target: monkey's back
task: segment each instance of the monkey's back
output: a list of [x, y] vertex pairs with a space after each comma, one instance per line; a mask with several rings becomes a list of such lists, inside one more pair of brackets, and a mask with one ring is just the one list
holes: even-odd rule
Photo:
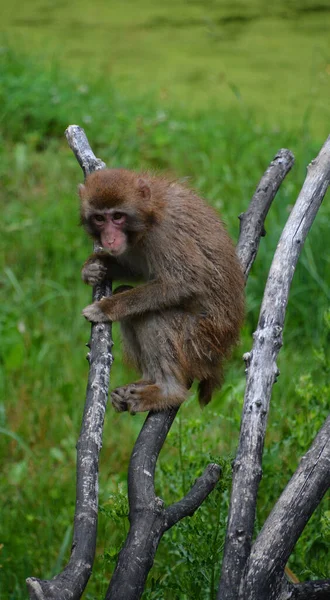
[[157, 239], [149, 238], [153, 251], [147, 251], [150, 272], [155, 273], [168, 285], [176, 284], [181, 295], [183, 289], [187, 289], [187, 296], [181, 307], [168, 309], [164, 321], [164, 336], [173, 356], [173, 362], [179, 364], [181, 372], [188, 373], [191, 380], [198, 379], [208, 391], [201, 398], [202, 403], [209, 401], [212, 389], [221, 382], [221, 364], [237, 341], [244, 316], [244, 277], [232, 242], [216, 212], [192, 191], [179, 184], [164, 182], [167, 187], [159, 192], [166, 198], [163, 218], [156, 231]]
[[155, 273], [166, 282], [171, 282], [186, 286], [191, 294], [192, 304], [199, 302], [213, 320], [231, 320], [234, 327], [241, 326], [244, 314], [244, 277], [236, 254], [234, 245], [216, 211], [191, 190], [177, 183], [169, 183], [164, 180], [164, 185], [168, 184], [166, 192], [161, 191], [166, 200], [164, 204], [162, 221], [155, 229], [155, 237], [151, 241], [152, 250], [148, 247], [147, 254], [151, 272]]

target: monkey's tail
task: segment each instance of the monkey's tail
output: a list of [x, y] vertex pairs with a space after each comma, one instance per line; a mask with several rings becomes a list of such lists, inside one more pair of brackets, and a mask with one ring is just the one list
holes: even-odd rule
[[211, 378], [200, 380], [198, 387], [198, 397], [199, 403], [202, 408], [208, 404], [211, 400], [214, 389], [220, 385], [219, 379], [210, 377]]

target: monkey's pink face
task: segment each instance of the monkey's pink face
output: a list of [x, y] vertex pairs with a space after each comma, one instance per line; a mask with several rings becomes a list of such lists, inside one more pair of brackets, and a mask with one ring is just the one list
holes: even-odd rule
[[99, 233], [102, 246], [115, 256], [121, 255], [127, 249], [127, 236], [124, 228], [126, 221], [126, 216], [124, 213], [114, 210], [107, 211], [103, 211], [99, 213], [96, 212], [92, 215], [91, 219], [95, 228]]

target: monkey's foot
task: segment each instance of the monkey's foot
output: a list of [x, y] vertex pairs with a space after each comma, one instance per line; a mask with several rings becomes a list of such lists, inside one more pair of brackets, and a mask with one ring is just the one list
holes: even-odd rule
[[83, 316], [88, 320], [94, 323], [107, 322], [110, 320], [108, 316], [104, 313], [102, 309], [101, 310], [100, 302], [95, 302], [92, 304], [87, 306], [82, 312]]
[[151, 382], [141, 381], [117, 388], [111, 393], [111, 402], [117, 412], [129, 411], [133, 415], [137, 412], [142, 412], [147, 410], [151, 410], [151, 408], [145, 408], [142, 406], [143, 402], [143, 389], [145, 394], [146, 388], [156, 388], [158, 392], [158, 398], [160, 393], [159, 387]]
[[126, 385], [115, 389], [111, 394], [111, 403], [118, 412], [128, 411], [133, 415], [138, 412], [151, 411], [149, 410], [158, 411], [173, 406], [178, 406], [183, 402], [186, 396], [186, 390], [180, 389], [180, 393], [176, 393], [175, 395], [170, 397], [166, 394], [160, 385], [152, 382], [142, 381]]

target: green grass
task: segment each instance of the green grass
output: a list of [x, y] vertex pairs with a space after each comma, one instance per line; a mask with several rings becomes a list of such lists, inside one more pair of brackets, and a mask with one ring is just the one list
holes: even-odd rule
[[[162, 541], [144, 598], [150, 600], [212, 599], [219, 572], [219, 553], [223, 544], [228, 495], [230, 460], [236, 448], [244, 386], [244, 368], [240, 356], [250, 348], [269, 265], [285, 220], [304, 180], [306, 165], [317, 154], [321, 140], [311, 137], [306, 122], [303, 128], [269, 128], [242, 102], [235, 107], [196, 112], [193, 118], [179, 105], [164, 102], [150, 93], [128, 96], [111, 83], [64, 74], [59, 67], [43, 65], [8, 50], [1, 53], [0, 74], [0, 164], [2, 220], [0, 242], [1, 345], [0, 350], [0, 432], [2, 517], [0, 527], [1, 598], [20, 600], [27, 597], [24, 581], [27, 576], [52, 577], [69, 557], [75, 496], [75, 445], [79, 432], [87, 377], [86, 344], [90, 329], [79, 313], [90, 300], [90, 291], [80, 281], [80, 268], [90, 250], [90, 243], [78, 225], [77, 183], [83, 179], [79, 167], [64, 140], [63, 131], [69, 123], [83, 124], [95, 152], [110, 166], [163, 170], [188, 179], [222, 214], [233, 237], [237, 238], [238, 214], [245, 210], [263, 171], [280, 147], [288, 147], [296, 154], [296, 166], [283, 185], [266, 222], [267, 231], [247, 286], [247, 317], [242, 342], [228, 368], [225, 386], [202, 413], [193, 397], [184, 407], [163, 451], [157, 474], [157, 492], [168, 502], [178, 499], [210, 459], [223, 462], [225, 475], [218, 488], [194, 517], [179, 524]], [[329, 410], [329, 340], [327, 311], [330, 293], [330, 269], [327, 246], [330, 212], [328, 195], [313, 227], [294, 278], [279, 363], [281, 376], [274, 389], [264, 461], [264, 475], [259, 494], [258, 525], [260, 527]], [[106, 419], [100, 469], [100, 501], [102, 505], [95, 570], [85, 598], [102, 597], [118, 551], [127, 530], [126, 473], [131, 449], [144, 417], [117, 414], [109, 406]], [[329, 501], [325, 500], [310, 522], [289, 564], [300, 578], [329, 576], [325, 548], [329, 538]], [[115, 327], [115, 360], [110, 383], [114, 387], [134, 377], [122, 367], [118, 333]]]
[[47, 60], [55, 58], [68, 68], [81, 73], [96, 74], [105, 89], [110, 78], [125, 93], [152, 91], [166, 107], [180, 103], [186, 112], [232, 106], [243, 103], [254, 110], [271, 125], [299, 127], [309, 115], [313, 132], [323, 137], [328, 134], [330, 114], [328, 99], [330, 94], [330, 58], [328, 38], [330, 15], [328, 0], [280, 0], [273, 4], [266, 0], [257, 0], [225, 2], [221, 0], [169, 0], [162, 2], [147, 0], [126, 0], [121, 2], [87, 1], [65, 3], [31, 0], [23, 4], [13, 0], [9, 5], [5, 0], [1, 0], [2, 30], [12, 46]]

